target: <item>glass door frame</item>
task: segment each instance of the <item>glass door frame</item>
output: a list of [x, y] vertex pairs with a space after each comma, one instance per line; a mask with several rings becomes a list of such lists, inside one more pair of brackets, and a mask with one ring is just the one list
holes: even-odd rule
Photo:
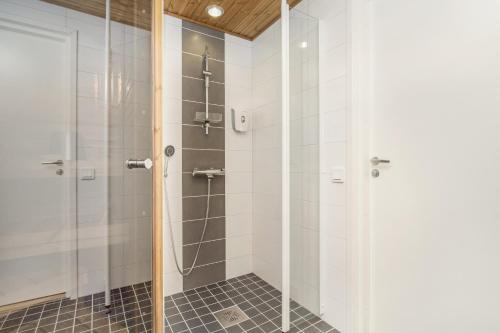
[[282, 186], [281, 190], [282, 194], [282, 205], [281, 209], [282, 217], [282, 224], [281, 228], [282, 234], [282, 331], [287, 333], [290, 329], [290, 81], [290, 70], [289, 66], [290, 48], [289, 44], [290, 40], [289, 35], [289, 15], [290, 7], [287, 0], [281, 0], [281, 55], [282, 75], [281, 79], [282, 97], [282, 116], [281, 114], [282, 125]]

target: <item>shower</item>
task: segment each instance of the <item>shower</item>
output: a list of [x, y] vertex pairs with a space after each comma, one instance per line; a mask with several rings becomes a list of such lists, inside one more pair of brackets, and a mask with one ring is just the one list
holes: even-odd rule
[[[177, 270], [182, 276], [186, 277], [190, 275], [193, 271], [198, 259], [202, 244], [204, 240], [207, 229], [210, 210], [210, 200], [212, 180], [217, 176], [224, 176], [225, 172], [224, 169], [214, 169], [200, 170], [196, 168], [192, 172], [192, 177], [203, 176], [207, 177], [207, 195], [205, 216], [203, 229], [199, 240], [196, 244], [197, 247], [195, 256], [191, 265], [185, 273], [179, 263], [175, 247], [175, 242], [173, 234], [172, 220], [170, 212], [168, 193], [165, 193], [165, 207], [167, 215], [171, 245], [172, 252]], [[166, 181], [168, 177], [168, 167], [170, 158], [175, 154], [175, 149], [171, 144], [165, 148], [165, 158], [164, 177], [165, 189], [166, 187]]]
[[210, 79], [213, 74], [209, 69], [209, 56], [208, 47], [206, 47], [204, 54], [202, 58], [202, 64], [203, 68], [202, 73], [204, 85], [205, 95], [205, 112], [196, 112], [195, 117], [195, 122], [199, 122], [202, 123], [202, 127], [205, 131], [205, 134], [208, 135], [211, 124], [216, 124], [221, 122], [223, 117], [221, 113], [209, 113], [209, 97]]

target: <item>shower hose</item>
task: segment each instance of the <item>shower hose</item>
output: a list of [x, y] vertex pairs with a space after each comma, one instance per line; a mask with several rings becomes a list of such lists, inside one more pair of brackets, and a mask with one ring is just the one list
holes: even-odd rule
[[201, 247], [203, 241], [205, 236], [208, 223], [208, 219], [210, 208], [210, 204], [211, 184], [212, 178], [207, 178], [208, 182], [207, 198], [206, 205], [205, 217], [203, 230], [199, 241], [197, 244], [197, 248], [195, 256], [193, 261], [189, 269], [185, 273], [180, 266], [178, 260], [174, 241], [173, 228], [173, 222], [171, 218], [168, 195], [167, 192], [166, 182], [168, 175], [168, 169], [169, 157], [167, 157], [165, 162], [164, 175], [165, 201], [165, 207], [167, 212], [167, 216], [170, 234], [171, 246], [172, 252], [177, 270], [183, 276], [189, 276], [193, 271], [198, 259]]

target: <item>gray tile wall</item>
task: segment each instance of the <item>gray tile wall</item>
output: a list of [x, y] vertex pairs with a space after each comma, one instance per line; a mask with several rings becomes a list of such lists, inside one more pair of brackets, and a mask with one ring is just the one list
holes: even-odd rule
[[[188, 269], [192, 264], [203, 228], [207, 201], [207, 180], [203, 177], [193, 178], [192, 173], [194, 168], [204, 169], [209, 168], [225, 168], [225, 137], [224, 120], [218, 124], [213, 124], [210, 128], [207, 136], [199, 123], [194, 122], [196, 112], [205, 112], [205, 90], [202, 72], [203, 68], [203, 60], [202, 56], [207, 48], [209, 55], [209, 70], [213, 73], [209, 90], [209, 112], [217, 112], [224, 116], [225, 92], [224, 34], [189, 22], [183, 22], [182, 41], [182, 93], [183, 97], [182, 120], [182, 169], [183, 173], [182, 184], [183, 206], [183, 269]], [[183, 289], [187, 290], [220, 281], [225, 279], [226, 272], [225, 209], [225, 177], [218, 177], [212, 181], [210, 203], [210, 212], [206, 234], [200, 250], [200, 254], [193, 273], [183, 279]]]

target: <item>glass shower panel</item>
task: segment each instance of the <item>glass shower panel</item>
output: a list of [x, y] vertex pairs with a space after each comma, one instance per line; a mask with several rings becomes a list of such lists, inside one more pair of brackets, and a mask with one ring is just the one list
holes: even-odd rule
[[0, 330], [20, 331], [42, 325], [45, 332], [63, 329], [93, 330], [103, 328], [151, 330], [152, 173], [141, 163], [150, 158], [152, 149], [151, 4], [149, 0], [125, 1], [114, 0], [102, 1], [97, 5], [84, 1], [26, 1], [6, 0], [0, 2], [0, 98], [2, 109], [0, 120], [0, 151], [7, 159], [0, 167]]
[[318, 21], [294, 8], [290, 13], [290, 154], [290, 296], [295, 302], [291, 302], [291, 320], [294, 325], [298, 325], [300, 318], [308, 312], [302, 311], [302, 307], [316, 315], [320, 314], [319, 285], [319, 261], [320, 257], [319, 248], [319, 98], [319, 89]]

